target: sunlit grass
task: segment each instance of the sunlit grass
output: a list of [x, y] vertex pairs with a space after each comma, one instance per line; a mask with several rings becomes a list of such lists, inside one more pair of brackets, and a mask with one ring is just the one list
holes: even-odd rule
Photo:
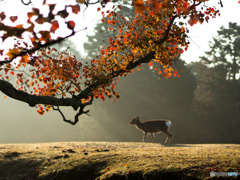
[[[168, 145], [164, 146], [156, 143], [141, 143], [83, 142], [61, 142], [59, 143], [20, 144], [4, 144], [0, 145], [0, 179], [22, 180], [29, 179], [54, 179], [58, 180], [93, 179], [180, 179], [219, 179], [222, 177], [210, 177], [210, 171], [223, 172], [240, 172], [240, 145], [230, 144], [193, 144], [182, 144]], [[240, 177], [229, 177], [226, 179], [236, 179]]]

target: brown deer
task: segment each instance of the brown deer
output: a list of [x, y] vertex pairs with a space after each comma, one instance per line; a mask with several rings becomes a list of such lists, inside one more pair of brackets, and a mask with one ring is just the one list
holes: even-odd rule
[[168, 136], [165, 142], [165, 145], [170, 137], [171, 144], [172, 142], [172, 133], [169, 132], [169, 129], [171, 125], [171, 121], [167, 120], [160, 119], [154, 120], [149, 120], [142, 123], [141, 124], [140, 120], [139, 120], [141, 116], [136, 116], [130, 121], [129, 125], [135, 125], [136, 128], [142, 131], [143, 131], [144, 134], [142, 142], [144, 142], [147, 135], [149, 132], [151, 135], [152, 141], [155, 142], [154, 137], [155, 136], [154, 133], [158, 133], [162, 132]]

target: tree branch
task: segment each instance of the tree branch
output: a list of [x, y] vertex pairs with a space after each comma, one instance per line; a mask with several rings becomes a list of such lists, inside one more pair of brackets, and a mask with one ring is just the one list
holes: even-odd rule
[[79, 121], [78, 117], [83, 114], [85, 114], [89, 116], [91, 116], [87, 113], [91, 110], [83, 111], [83, 110], [85, 106], [81, 107], [80, 107], [79, 111], [75, 116], [74, 121], [68, 120], [67, 120], [62, 112], [59, 107], [58, 105], [57, 108], [54, 108], [54, 106], [51, 106], [53, 109], [54, 110], [58, 111], [61, 115], [63, 117], [63, 121], [71, 124], [74, 125]]
[[[17, 100], [28, 103], [30, 107], [33, 107], [37, 105], [38, 104], [43, 104], [57, 106], [71, 106], [75, 108], [76, 111], [78, 108], [79, 107], [83, 107], [89, 105], [91, 105], [93, 100], [93, 95], [89, 95], [91, 96], [91, 98], [90, 102], [82, 103], [81, 100], [83, 98], [60, 98], [49, 96], [40, 96], [28, 94], [28, 93], [21, 90], [16, 90], [18, 89], [14, 88], [12, 84], [6, 81], [2, 80], [0, 80], [0, 91], [1, 91], [8, 96], [16, 100]], [[80, 95], [82, 95], [81, 92]]]
[[[150, 52], [144, 56], [145, 57], [140, 58], [134, 62], [133, 61], [128, 64], [125, 70], [121, 69], [117, 71], [113, 71], [113, 72], [107, 75], [107, 78], [112, 79], [119, 76], [121, 74], [128, 72], [136, 67], [141, 64], [150, 62], [153, 58], [154, 60], [155, 52], [156, 51], [152, 51]], [[174, 15], [170, 21], [169, 25], [163, 38], [162, 38], [157, 42], [154, 44], [160, 45], [164, 43], [167, 40], [169, 33], [174, 21], [178, 16], [176, 14], [175, 17]], [[89, 94], [90, 93], [92, 88], [96, 88], [102, 84], [102, 83], [101, 79], [100, 81], [97, 81], [82, 91], [81, 94]], [[80, 95], [80, 94], [78, 95], [79, 97]]]
[[28, 5], [32, 3], [31, 0], [28, 1], [30, 2], [26, 3], [22, 0], [21, 1], [24, 5]]
[[75, 31], [73, 30], [71, 34], [65, 37], [57, 39], [58, 40], [53, 40], [45, 44], [39, 44], [39, 46], [29, 50], [25, 50], [16, 55], [12, 58], [9, 60], [0, 61], [0, 66], [4, 64], [8, 64], [12, 62], [15, 58], [28, 54], [33, 53], [42, 48], [47, 47], [54, 44], [59, 43], [64, 40], [70, 37], [75, 35], [75, 33], [76, 33], [83, 30], [87, 29], [87, 27], [81, 30], [77, 31]]

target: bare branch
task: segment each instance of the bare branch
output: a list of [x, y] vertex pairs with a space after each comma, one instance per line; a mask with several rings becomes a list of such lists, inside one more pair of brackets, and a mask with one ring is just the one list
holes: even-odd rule
[[81, 107], [80, 107], [79, 111], [75, 116], [74, 121], [71, 121], [71, 119], [69, 120], [67, 120], [62, 112], [59, 107], [58, 105], [56, 109], [54, 106], [51, 106], [53, 109], [54, 110], [58, 111], [61, 115], [63, 117], [63, 121], [71, 124], [74, 125], [80, 120], [78, 119], [80, 115], [85, 114], [89, 116], [91, 115], [87, 113], [91, 110], [83, 111], [83, 110], [85, 106]]
[[22, 0], [21, 1], [24, 5], [28, 5], [32, 3], [31, 0], [28, 1], [28, 3], [26, 3]]

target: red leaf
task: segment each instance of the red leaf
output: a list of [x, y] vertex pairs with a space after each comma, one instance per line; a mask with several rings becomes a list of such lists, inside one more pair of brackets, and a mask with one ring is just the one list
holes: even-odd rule
[[72, 30], [73, 30], [75, 26], [75, 22], [73, 21], [68, 21], [67, 23], [67, 27]]
[[52, 23], [51, 21], [52, 27], [51, 28], [51, 32], [55, 32], [59, 27], [58, 21], [53, 21]]
[[12, 71], [9, 73], [12, 75], [14, 75], [14, 72]]
[[109, 41], [109, 43], [112, 43], [112, 38], [110, 36]]
[[11, 16], [10, 19], [13, 23], [14, 22], [19, 18], [16, 16]]

